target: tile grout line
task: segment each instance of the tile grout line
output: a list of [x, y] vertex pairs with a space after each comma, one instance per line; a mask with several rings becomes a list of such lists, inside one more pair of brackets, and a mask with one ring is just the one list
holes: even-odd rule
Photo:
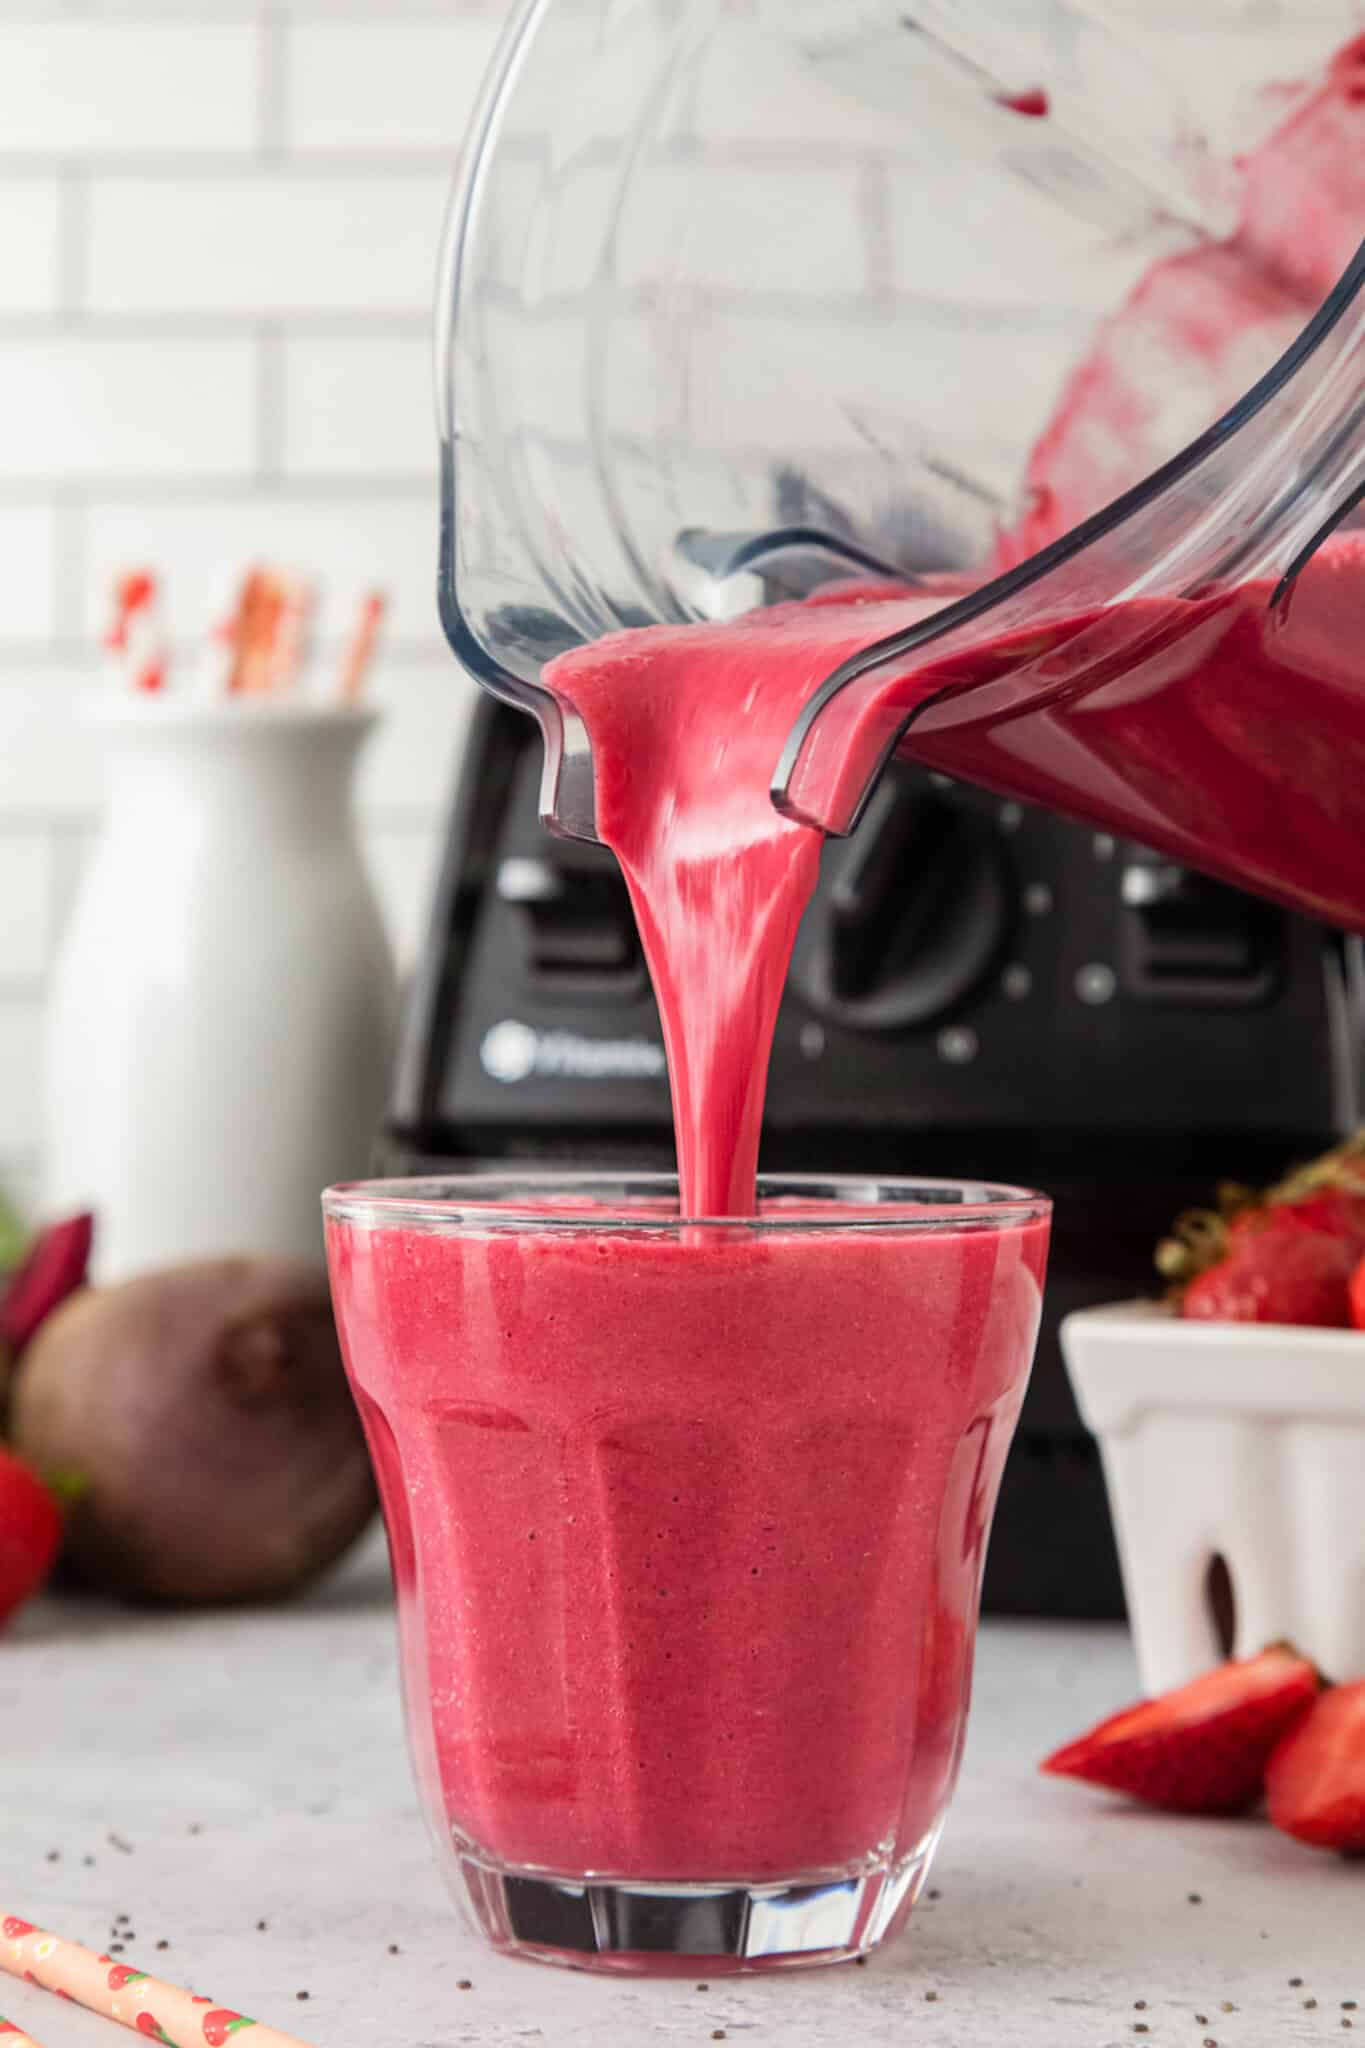
[[891, 307], [895, 300], [893, 242], [891, 223], [891, 193], [886, 163], [869, 158], [859, 173], [858, 210], [864, 248], [866, 289], [880, 306]]
[[287, 155], [287, 108], [289, 57], [287, 20], [282, 13], [273, 8], [258, 17], [257, 30], [260, 39], [258, 81], [258, 135], [257, 158], [260, 163], [278, 169]]
[[[195, 149], [179, 144], [124, 150], [93, 147], [81, 157], [86, 168], [108, 182], [161, 183], [169, 179], [189, 181], [252, 177], [268, 167], [279, 173], [326, 182], [372, 177], [377, 181], [452, 176], [457, 150], [434, 146], [341, 147], [292, 152], [282, 144], [269, 147], [260, 139], [237, 150], [220, 147]], [[60, 149], [7, 147], [0, 135], [0, 176], [42, 175], [57, 172], [70, 157]], [[266, 107], [261, 90], [257, 93], [264, 131]]]
[[53, 586], [52, 645], [56, 647], [74, 640], [89, 651], [85, 634], [78, 636], [72, 629], [72, 621], [83, 617], [89, 559], [86, 497], [82, 490], [63, 487], [54, 494], [55, 516]]
[[[254, 333], [264, 315], [260, 309], [251, 312], [197, 313], [81, 313], [80, 326], [91, 342], [146, 341], [164, 342], [237, 340]], [[360, 310], [353, 313], [273, 312], [270, 317], [288, 325], [291, 335], [308, 340], [430, 340], [430, 311], [386, 314]], [[59, 313], [0, 313], [0, 344], [42, 342], [71, 324]]]
[[285, 399], [284, 376], [284, 337], [280, 322], [266, 319], [258, 324], [257, 336], [256, 464], [259, 483], [274, 495], [284, 487]]

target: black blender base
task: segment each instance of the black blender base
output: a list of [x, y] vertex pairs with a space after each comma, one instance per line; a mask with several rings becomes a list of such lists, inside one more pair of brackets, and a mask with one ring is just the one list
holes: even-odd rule
[[982, 1603], [984, 1614], [1069, 1620], [1123, 1619], [1126, 1609], [1098, 1447], [1082, 1431], [1035, 1433], [1023, 1426], [1017, 1436], [1006, 1465], [987, 1558]]

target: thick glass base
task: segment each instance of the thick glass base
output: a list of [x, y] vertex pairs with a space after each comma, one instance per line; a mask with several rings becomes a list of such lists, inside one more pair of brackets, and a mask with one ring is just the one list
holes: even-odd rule
[[457, 1844], [454, 1860], [464, 1901], [480, 1929], [498, 1949], [566, 1967], [637, 1974], [718, 1976], [849, 1960], [873, 1949], [903, 1922], [923, 1885], [937, 1840], [937, 1833], [898, 1863], [871, 1864], [854, 1873], [750, 1885], [572, 1878], [512, 1868]]

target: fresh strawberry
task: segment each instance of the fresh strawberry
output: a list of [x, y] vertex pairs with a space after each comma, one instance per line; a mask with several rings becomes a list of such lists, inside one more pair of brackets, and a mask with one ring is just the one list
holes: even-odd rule
[[1317, 1230], [1350, 1241], [1358, 1250], [1365, 1251], [1365, 1194], [1356, 1187], [1338, 1184], [1321, 1188], [1299, 1199], [1278, 1202], [1261, 1211], [1251, 1210], [1233, 1221], [1231, 1235], [1251, 1226], [1259, 1215], [1279, 1226]]
[[1042, 1766], [1045, 1772], [1092, 1781], [1154, 1806], [1182, 1812], [1232, 1812], [1251, 1806], [1262, 1788], [1266, 1764], [1277, 1742], [1308, 1711], [1318, 1692], [1319, 1678], [1313, 1666], [1288, 1647], [1276, 1646], [1251, 1659], [1224, 1664], [1181, 1688], [1123, 1711], [1049, 1757]]
[[46, 1581], [55, 1563], [63, 1534], [62, 1518], [54, 1497], [34, 1472], [12, 1453], [0, 1447], [0, 1624]]
[[1348, 1327], [1351, 1319], [1349, 1275], [1365, 1254], [1365, 1131], [1365, 1127], [1348, 1140], [1260, 1193], [1231, 1182], [1219, 1186], [1215, 1207], [1184, 1211], [1157, 1249], [1156, 1262], [1183, 1314], [1194, 1319], [1248, 1321]]
[[1354, 1854], [1365, 1853], [1365, 1680], [1325, 1690], [1308, 1715], [1285, 1735], [1273, 1752], [1265, 1777], [1269, 1817], [1277, 1828], [1307, 1844]]
[[1352, 1325], [1357, 1329], [1365, 1329], [1365, 1259], [1362, 1259], [1352, 1273], [1349, 1285], [1349, 1300]]
[[16, 1357], [35, 1334], [41, 1324], [86, 1279], [93, 1238], [93, 1217], [87, 1212], [58, 1222], [40, 1233], [0, 1297], [0, 1350]]
[[1182, 1314], [1192, 1319], [1347, 1327], [1350, 1322], [1349, 1280], [1360, 1250], [1354, 1240], [1302, 1210], [1316, 1209], [1316, 1203], [1256, 1212], [1231, 1226], [1226, 1253], [1189, 1282], [1183, 1295]]

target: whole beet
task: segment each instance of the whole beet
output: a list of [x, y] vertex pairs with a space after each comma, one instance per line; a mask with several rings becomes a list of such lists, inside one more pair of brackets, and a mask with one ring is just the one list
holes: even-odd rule
[[189, 1264], [76, 1295], [46, 1321], [23, 1356], [12, 1390], [10, 1433], [14, 1448], [42, 1472], [75, 1474], [79, 1482], [68, 1512], [66, 1558], [91, 1586], [154, 1601], [195, 1604], [264, 1598], [294, 1590], [335, 1560], [365, 1528], [377, 1505], [371, 1468], [339, 1352], [324, 1273], [304, 1261], [241, 1256]]

